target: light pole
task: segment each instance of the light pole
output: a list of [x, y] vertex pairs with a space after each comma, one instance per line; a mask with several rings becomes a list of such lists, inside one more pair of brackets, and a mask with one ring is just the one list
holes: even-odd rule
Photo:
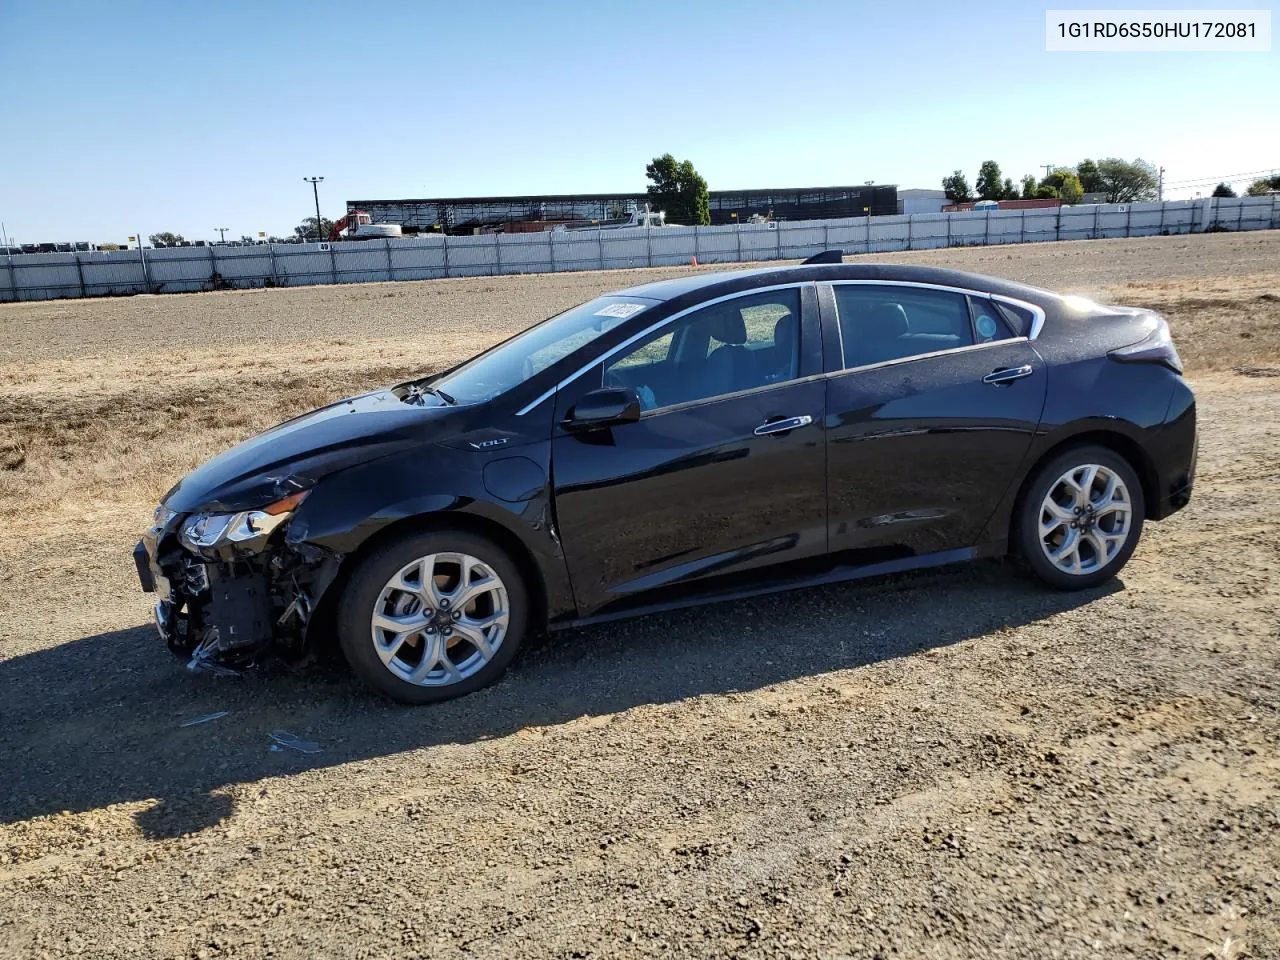
[[225, 234], [229, 228], [223, 227], [215, 227], [214, 230], [220, 233], [220, 242], [225, 243]]
[[304, 177], [304, 182], [308, 182], [312, 185], [315, 202], [317, 240], [323, 240], [319, 202], [318, 199], [318, 183], [324, 180], [324, 176], [313, 176], [311, 177]]

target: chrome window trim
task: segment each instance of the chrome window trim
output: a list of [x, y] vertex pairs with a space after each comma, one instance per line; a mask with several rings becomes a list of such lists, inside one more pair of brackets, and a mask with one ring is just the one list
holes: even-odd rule
[[[917, 281], [857, 279], [824, 281], [833, 287], [847, 285], [880, 286], [896, 286], [943, 291], [990, 300], [995, 300], [1020, 307], [1032, 313], [1031, 329], [1027, 334], [980, 344], [972, 344], [935, 351], [854, 367], [845, 367], [832, 373], [839, 373], [851, 370], [863, 370], [892, 364], [923, 357], [930, 357], [1021, 340], [1027, 342], [1035, 341], [1042, 329], [1045, 321], [1045, 311], [1033, 303], [1001, 294], [996, 294], [981, 290]], [[837, 330], [840, 335], [841, 364], [844, 362], [844, 347], [842, 329], [839, 319], [839, 305], [833, 291], [833, 302]]]
[[827, 281], [831, 286], [856, 285], [893, 286], [929, 289], [988, 298], [994, 296], [986, 291], [922, 281], [890, 280], [876, 279], [836, 279]]
[[829, 378], [839, 377], [849, 373], [862, 372], [933, 358], [986, 349], [1016, 343], [1029, 343], [1029, 338], [1025, 336], [994, 340], [983, 343], [950, 348], [918, 354], [832, 371], [825, 376]]
[[816, 373], [801, 377], [769, 383], [739, 391], [686, 401], [642, 411], [641, 421], [673, 412], [680, 412], [729, 399], [739, 399], [783, 387], [788, 387], [828, 379], [832, 374]]
[[781, 387], [834, 379], [852, 373], [859, 373], [936, 357], [986, 349], [1016, 343], [1028, 343], [1028, 338], [1024, 336], [1015, 337], [918, 354], [840, 370], [818, 373], [754, 387], [739, 391], [686, 401], [642, 411], [641, 421], [672, 412], [681, 412], [726, 399], [738, 399]]
[[[582, 375], [639, 340], [694, 312], [732, 299], [786, 289], [801, 289], [814, 285], [815, 281], [807, 280], [773, 285], [735, 292], [700, 302], [654, 323], [621, 342], [567, 376], [516, 412], [516, 417], [525, 415]], [[712, 400], [733, 394], [724, 394], [702, 400]], [[676, 405], [670, 405], [655, 410], [667, 410]], [[779, 382], [790, 383], [800, 378]], [[774, 386], [779, 384], [767, 384], [763, 387]], [[692, 403], [703, 401], [686, 401]], [[738, 391], [742, 393], [751, 391]]]
[[[855, 279], [824, 281], [832, 286], [845, 285], [870, 285], [899, 286], [939, 290], [994, 300], [1017, 306], [1027, 310], [1033, 314], [1031, 329], [1026, 336], [1028, 340], [1035, 340], [1041, 331], [1045, 321], [1045, 311], [1036, 304], [1010, 296], [976, 289], [919, 281]], [[842, 352], [841, 356], [843, 361], [843, 342], [841, 338]]]

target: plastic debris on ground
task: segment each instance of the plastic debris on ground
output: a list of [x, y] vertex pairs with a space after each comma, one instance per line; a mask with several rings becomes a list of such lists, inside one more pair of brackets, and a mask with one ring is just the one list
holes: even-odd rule
[[229, 715], [230, 711], [221, 711], [195, 717], [182, 722], [180, 727], [189, 727], [213, 721]]
[[316, 754], [322, 751], [321, 745], [313, 741], [302, 739], [286, 731], [273, 731], [269, 735], [273, 742], [271, 746], [271, 751], [279, 751], [285, 749], [291, 749], [306, 754]]
[[193, 657], [187, 665], [187, 669], [193, 673], [204, 673], [222, 677], [240, 678], [242, 674], [238, 670], [218, 664], [209, 659]]

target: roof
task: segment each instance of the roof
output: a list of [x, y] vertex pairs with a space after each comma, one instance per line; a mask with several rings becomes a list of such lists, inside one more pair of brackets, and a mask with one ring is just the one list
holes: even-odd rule
[[1050, 291], [1016, 282], [968, 272], [925, 266], [867, 262], [807, 266], [803, 265], [782, 266], [698, 274], [644, 284], [620, 290], [618, 294], [668, 301], [698, 293], [698, 299], [778, 284], [808, 281], [856, 280], [877, 280], [936, 284], [1001, 294], [1039, 304], [1046, 299], [1056, 299], [1057, 295]]

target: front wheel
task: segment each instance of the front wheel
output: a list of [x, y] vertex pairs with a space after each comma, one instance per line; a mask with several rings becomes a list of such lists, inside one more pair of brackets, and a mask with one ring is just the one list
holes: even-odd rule
[[1133, 553], [1142, 532], [1144, 509], [1143, 491], [1138, 476], [1128, 461], [1105, 446], [1080, 446], [1066, 451], [1041, 467], [1031, 479], [1019, 507], [1016, 537], [1019, 554], [1037, 577], [1054, 588], [1072, 590], [1093, 587], [1118, 573]]
[[437, 531], [410, 535], [380, 547], [361, 562], [348, 583], [339, 603], [338, 628], [340, 646], [353, 671], [374, 689], [402, 703], [423, 704], [465, 695], [490, 684], [506, 669], [523, 638], [528, 622], [528, 595], [518, 567], [504, 551], [483, 537], [459, 531]]

